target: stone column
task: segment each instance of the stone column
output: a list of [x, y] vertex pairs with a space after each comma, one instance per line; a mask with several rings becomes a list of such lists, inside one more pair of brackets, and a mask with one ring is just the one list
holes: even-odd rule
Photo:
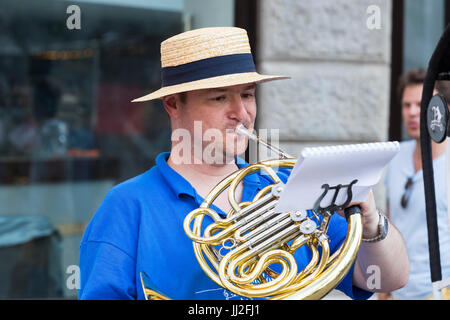
[[[262, 73], [288, 75], [293, 79], [273, 82], [259, 85], [257, 128], [279, 129], [280, 146], [289, 153], [296, 155], [306, 146], [331, 145], [383, 141], [387, 140], [388, 135], [391, 43], [391, 2], [387, 0], [321, 0], [309, 1], [287, 0], [259, 0], [258, 51], [257, 69]], [[375, 191], [378, 206], [384, 209], [384, 188], [378, 185]], [[379, 8], [380, 23], [373, 28], [374, 9]]]

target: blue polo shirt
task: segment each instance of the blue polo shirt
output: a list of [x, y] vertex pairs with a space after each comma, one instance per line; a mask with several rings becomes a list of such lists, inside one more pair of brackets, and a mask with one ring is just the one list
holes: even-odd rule
[[[217, 300], [242, 298], [219, 286], [209, 278], [201, 268], [193, 252], [192, 242], [186, 235], [183, 228], [183, 222], [186, 215], [200, 206], [203, 201], [191, 184], [175, 171], [166, 163], [170, 153], [160, 153], [156, 159], [156, 165], [144, 173], [120, 184], [111, 189], [87, 226], [80, 245], [80, 263], [81, 285], [79, 292], [79, 299], [144, 299], [140, 276], [141, 270], [148, 275], [156, 290], [173, 299], [200, 300], [212, 299]], [[340, 246], [346, 237], [347, 221], [335, 213], [332, 217], [328, 233], [330, 237], [330, 247], [333, 253]], [[251, 200], [258, 191], [272, 182], [263, 174], [257, 172], [244, 178], [242, 201]], [[337, 287], [353, 299], [367, 299], [371, 294], [352, 285], [353, 266], [349, 273]], [[310, 250], [303, 246], [294, 254], [300, 269], [305, 267], [311, 258]], [[279, 170], [278, 174], [285, 183], [289, 174], [287, 170]], [[249, 165], [239, 158], [237, 164], [239, 168]], [[222, 213], [217, 207], [217, 212]]]

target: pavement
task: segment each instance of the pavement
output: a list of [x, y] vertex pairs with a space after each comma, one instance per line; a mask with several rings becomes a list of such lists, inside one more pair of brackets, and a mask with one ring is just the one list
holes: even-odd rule
[[[351, 298], [350, 298], [340, 291], [338, 290], [332, 290], [332, 291], [322, 298], [322, 300], [351, 300]], [[375, 294], [368, 300], [377, 300], [377, 294]]]

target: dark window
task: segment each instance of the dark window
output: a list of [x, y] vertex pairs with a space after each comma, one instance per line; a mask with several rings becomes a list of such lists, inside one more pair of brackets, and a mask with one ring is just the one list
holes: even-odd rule
[[[157, 153], [170, 150], [170, 131], [168, 119], [159, 101], [144, 103], [131, 103], [130, 101], [160, 87], [160, 41], [184, 30], [182, 10], [151, 7], [143, 1], [133, 1], [144, 6], [132, 6], [123, 1], [122, 6], [98, 2], [68, 2], [56, 0], [24, 1], [0, 0], [0, 257], [3, 277], [0, 281], [0, 298], [35, 298], [76, 296], [76, 289], [66, 287], [67, 267], [78, 264], [78, 248], [84, 228], [107, 192], [113, 185], [150, 169]], [[76, 4], [80, 9], [80, 29], [70, 29], [66, 22], [73, 12], [65, 12], [70, 4]]]
[[[0, 275], [0, 299], [17, 298], [76, 297], [77, 270], [80, 240], [85, 227], [111, 187], [152, 167], [157, 154], [170, 150], [170, 130], [169, 121], [160, 100], [131, 104], [131, 100], [160, 88], [160, 42], [187, 29], [214, 26], [234, 25], [234, 0], [93, 0], [73, 1], [49, 0], [0, 0]], [[77, 11], [67, 10], [70, 5], [78, 5], [80, 16], [77, 22]]]

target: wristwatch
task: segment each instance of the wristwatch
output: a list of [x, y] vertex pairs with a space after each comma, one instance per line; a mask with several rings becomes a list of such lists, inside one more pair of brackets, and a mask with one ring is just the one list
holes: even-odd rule
[[384, 214], [380, 209], [376, 209], [379, 215], [378, 230], [378, 235], [372, 238], [367, 239], [363, 238], [362, 237], [362, 241], [367, 242], [377, 242], [382, 240], [386, 238], [388, 232], [388, 228], [389, 224], [387, 217]]

